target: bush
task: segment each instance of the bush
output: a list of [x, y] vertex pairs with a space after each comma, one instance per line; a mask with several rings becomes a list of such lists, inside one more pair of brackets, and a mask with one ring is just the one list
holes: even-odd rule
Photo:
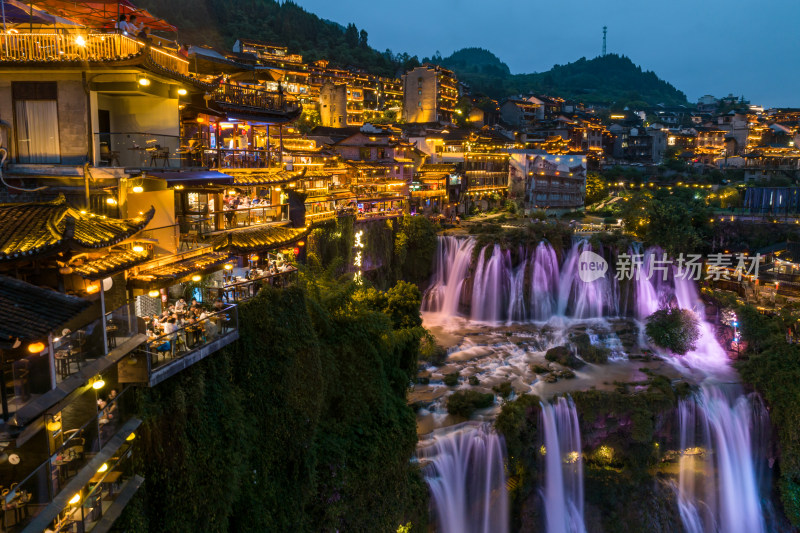
[[506, 400], [512, 393], [513, 389], [510, 382], [504, 382], [500, 384], [493, 386], [492, 390], [500, 396]]
[[493, 405], [494, 401], [494, 396], [489, 393], [482, 393], [470, 390], [459, 390], [450, 395], [447, 400], [447, 409], [449, 414], [469, 418], [475, 410], [489, 407]]
[[480, 381], [476, 375], [470, 375], [468, 379], [468, 383], [472, 386], [476, 386], [480, 385]]
[[584, 361], [591, 363], [598, 364], [607, 363], [610, 350], [604, 347], [596, 346], [592, 345], [589, 335], [584, 333], [582, 333], [573, 337], [572, 341], [577, 348], [578, 354]]
[[457, 370], [456, 372], [444, 375], [443, 380], [444, 384], [448, 386], [457, 386], [460, 374]]
[[447, 358], [447, 352], [445, 348], [438, 344], [433, 336], [427, 336], [422, 338], [420, 349], [419, 359], [436, 366], [441, 365]]
[[655, 345], [669, 350], [676, 354], [683, 355], [696, 348], [696, 343], [700, 336], [699, 321], [693, 311], [670, 307], [655, 312], [648, 317], [645, 330], [648, 337]]

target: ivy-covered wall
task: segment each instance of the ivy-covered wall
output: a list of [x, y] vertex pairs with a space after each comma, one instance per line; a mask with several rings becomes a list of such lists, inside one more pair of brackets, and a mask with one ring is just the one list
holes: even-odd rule
[[427, 519], [427, 491], [417, 467], [410, 462], [417, 442], [414, 414], [405, 401], [405, 389], [416, 367], [416, 357], [422, 332], [419, 311], [420, 291], [413, 285], [401, 283], [386, 292], [358, 289], [342, 280], [314, 280], [303, 274], [299, 286], [283, 290], [265, 289], [253, 300], [240, 306], [240, 340], [156, 387], [140, 391], [139, 469], [146, 481], [117, 524], [124, 531], [214, 532], [319, 531], [393, 531], [410, 521], [422, 530]]

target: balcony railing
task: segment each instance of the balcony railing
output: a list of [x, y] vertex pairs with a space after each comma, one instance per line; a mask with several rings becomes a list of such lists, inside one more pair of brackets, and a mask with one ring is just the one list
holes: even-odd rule
[[[75, 477], [109, 442], [133, 416], [134, 408], [133, 387], [126, 387], [116, 398], [96, 407], [85, 422], [72, 425], [66, 420], [48, 429], [53, 441], [61, 443], [46, 460], [32, 470], [24, 470], [18, 475], [21, 481], [12, 483], [10, 490], [4, 492], [2, 499], [4, 510], [15, 510], [16, 522], [12, 525], [5, 521], [6, 531], [19, 531], [49, 505], [70, 483]], [[69, 515], [75, 514], [72, 521], [96, 522], [97, 513], [80, 514], [82, 505], [89, 505], [88, 512], [98, 505], [97, 498], [87, 496], [104, 494], [107, 499], [114, 499], [115, 491], [111, 484], [118, 486], [122, 483], [121, 473], [108, 477], [110, 472], [123, 470], [120, 459], [129, 458], [130, 443], [124, 443], [122, 449], [114, 451], [112, 460], [107, 463], [103, 472], [97, 472], [79, 493], [81, 497], [79, 502], [70, 502], [70, 506], [65, 510]]]
[[229, 230], [276, 222], [283, 222], [289, 220], [289, 204], [284, 204], [271, 205], [243, 208], [197, 213], [186, 212], [178, 215], [181, 235], [185, 236], [191, 233], [202, 236], [218, 231]]
[[148, 366], [148, 376], [152, 375], [153, 371], [182, 359], [193, 353], [201, 350], [207, 346], [234, 333], [238, 334], [238, 317], [236, 305], [230, 304], [224, 306], [220, 311], [210, 314], [205, 318], [195, 322], [187, 323], [173, 332], [167, 333], [159, 333], [151, 332], [148, 342], [140, 349], [147, 358]]
[[98, 155], [95, 165], [100, 166], [132, 168], [174, 168], [194, 166], [199, 166], [199, 161], [193, 161], [193, 152], [188, 148], [182, 148], [181, 137], [173, 135], [166, 135], [143, 132], [103, 132], [94, 134], [95, 145], [98, 149]]
[[47, 32], [9, 33], [2, 34], [0, 53], [0, 62], [64, 62], [85, 61], [96, 62], [126, 60], [149, 51], [149, 59], [164, 69], [183, 75], [188, 75], [188, 61], [166, 50], [149, 45], [130, 36], [118, 33], [103, 33], [94, 31], [82, 32], [62, 32], [51, 31]]
[[252, 87], [227, 84], [222, 84], [212, 92], [212, 99], [219, 104], [250, 108], [258, 110], [267, 110], [284, 113], [288, 113], [299, 109], [299, 104], [294, 98], [284, 94], [276, 93], [257, 88]]

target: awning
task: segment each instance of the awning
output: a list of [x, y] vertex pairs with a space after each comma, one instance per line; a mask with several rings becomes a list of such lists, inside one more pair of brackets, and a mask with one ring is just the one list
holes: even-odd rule
[[235, 183], [232, 176], [216, 171], [208, 171], [198, 170], [196, 171], [147, 171], [148, 177], [165, 179], [169, 186], [179, 185], [188, 186], [202, 186], [227, 185]]
[[398, 201], [405, 200], [405, 196], [390, 196], [388, 197], [365, 197], [361, 198], [361, 197], [357, 198], [357, 203], [376, 203], [394, 201]]
[[271, 172], [266, 171], [260, 172], [251, 172], [235, 175], [233, 179], [233, 183], [238, 186], [274, 185], [279, 185], [295, 181], [299, 178], [297, 173], [280, 170], [281, 171]]
[[127, 0], [95, 0], [88, 2], [77, 2], [70, 0], [35, 0], [32, 5], [39, 9], [79, 23], [90, 28], [113, 28], [119, 13], [127, 16], [136, 15], [139, 23], [150, 28], [151, 30], [177, 32], [176, 28], [165, 21], [154, 16], [144, 9], [139, 9]]
[[129, 278], [129, 283], [133, 288], [148, 289], [154, 289], [171, 286], [181, 282], [187, 281], [194, 275], [202, 275], [219, 270], [229, 257], [229, 253], [219, 252], [209, 252], [201, 255], [166, 264], [143, 269]]

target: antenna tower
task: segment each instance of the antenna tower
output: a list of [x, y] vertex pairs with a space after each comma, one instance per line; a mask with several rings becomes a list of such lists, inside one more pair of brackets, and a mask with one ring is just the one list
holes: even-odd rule
[[607, 26], [603, 26], [603, 39], [602, 52], [602, 56], [604, 56], [607, 54], [606, 41], [607, 30]]

